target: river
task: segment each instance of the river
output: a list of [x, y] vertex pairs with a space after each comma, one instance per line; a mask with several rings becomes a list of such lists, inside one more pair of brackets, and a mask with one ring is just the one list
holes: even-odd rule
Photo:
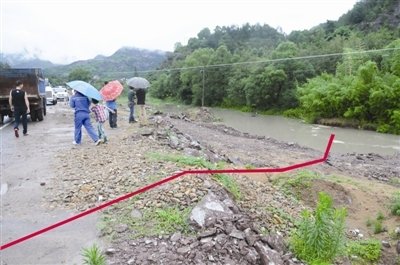
[[[343, 153], [374, 153], [382, 155], [392, 155], [400, 151], [400, 136], [396, 135], [378, 133], [371, 131], [360, 130], [349, 128], [343, 128], [312, 124], [308, 124], [296, 119], [292, 119], [281, 116], [267, 115], [253, 115], [250, 113], [245, 113], [238, 111], [215, 108], [209, 108], [216, 117], [221, 119], [221, 123], [242, 132], [262, 136], [274, 138], [281, 141], [297, 143], [303, 146], [310, 147], [317, 150], [324, 151], [330, 134], [335, 134], [334, 143], [330, 152]], [[169, 104], [161, 108], [167, 111], [182, 111], [189, 106], [173, 106]]]

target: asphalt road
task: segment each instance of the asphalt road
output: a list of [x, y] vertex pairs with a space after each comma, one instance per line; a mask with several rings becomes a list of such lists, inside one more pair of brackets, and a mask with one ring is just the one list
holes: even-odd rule
[[[61, 103], [54, 106], [48, 106], [47, 114], [43, 122], [28, 122], [28, 136], [15, 137], [13, 131], [12, 124], [2, 126], [0, 130], [0, 165], [1, 205], [0, 228], [1, 236], [0, 240], [1, 246], [77, 214], [79, 212], [74, 212], [64, 209], [50, 209], [44, 196], [49, 194], [45, 187], [55, 175], [54, 159], [56, 154], [65, 148], [71, 148], [73, 136], [72, 110]], [[96, 227], [98, 214], [92, 214], [14, 245], [0, 251], [0, 265], [23, 264], [82, 264], [82, 248], [91, 246], [94, 242], [98, 243]]]

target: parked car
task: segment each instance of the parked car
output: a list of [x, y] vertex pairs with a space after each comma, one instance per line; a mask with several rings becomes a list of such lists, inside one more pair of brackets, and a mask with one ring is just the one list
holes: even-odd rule
[[58, 86], [53, 88], [56, 94], [57, 100], [62, 101], [63, 101], [67, 102], [69, 99], [69, 95], [66, 88], [61, 86]]
[[55, 92], [53, 88], [54, 87], [48, 86], [46, 86], [46, 104], [50, 104], [55, 105], [57, 104], [57, 97]]

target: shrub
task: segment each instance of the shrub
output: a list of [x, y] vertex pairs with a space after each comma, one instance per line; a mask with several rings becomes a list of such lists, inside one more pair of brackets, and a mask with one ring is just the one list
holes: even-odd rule
[[98, 246], [94, 244], [92, 247], [88, 248], [84, 248], [81, 255], [83, 256], [83, 264], [88, 265], [105, 265], [106, 263], [105, 257]]
[[338, 209], [334, 209], [332, 205], [332, 198], [325, 193], [321, 192], [319, 195], [319, 199], [316, 208], [314, 212], [306, 211], [302, 212], [302, 218], [298, 226], [297, 230], [295, 230], [290, 239], [290, 245], [297, 257], [312, 264], [322, 264], [331, 262], [336, 257], [341, 254], [344, 248], [345, 232], [345, 223], [346, 211], [344, 208]]
[[372, 262], [376, 261], [380, 258], [381, 252], [381, 243], [379, 240], [371, 239], [367, 240], [350, 242], [347, 247], [347, 252], [349, 256], [355, 256], [359, 257], [365, 261], [369, 261]]
[[391, 206], [390, 205], [391, 213], [394, 215], [400, 216], [400, 192], [396, 192], [398, 193], [395, 193], [392, 199]]

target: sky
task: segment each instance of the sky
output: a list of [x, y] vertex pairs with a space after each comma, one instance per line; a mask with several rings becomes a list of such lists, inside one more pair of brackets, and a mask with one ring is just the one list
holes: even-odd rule
[[110, 56], [121, 47], [133, 47], [151, 50], [173, 51], [176, 43], [186, 45], [189, 38], [196, 37], [203, 28], [208, 28], [213, 32], [216, 26], [241, 26], [246, 23], [255, 24], [266, 24], [274, 28], [280, 28], [287, 34], [294, 30], [300, 30], [309, 29], [328, 20], [336, 20], [342, 15], [351, 9], [358, 0], [114, 0], [0, 0], [0, 52], [5, 53], [23, 53], [29, 56], [36, 56], [41, 59], [49, 60], [54, 63], [66, 64], [79, 60], [91, 59], [98, 55]]

